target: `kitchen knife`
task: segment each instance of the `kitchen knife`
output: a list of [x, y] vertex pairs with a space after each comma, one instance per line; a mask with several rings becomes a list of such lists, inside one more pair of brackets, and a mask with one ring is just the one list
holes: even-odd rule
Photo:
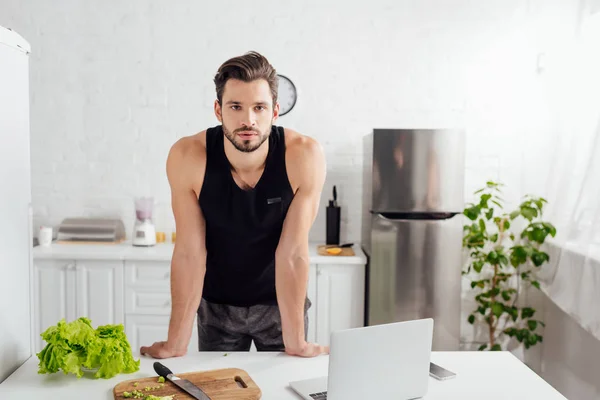
[[171, 382], [195, 398], [199, 400], [210, 400], [210, 398], [198, 387], [188, 380], [180, 378], [173, 374], [171, 370], [159, 362], [154, 362], [153, 366], [155, 371], [158, 375], [163, 377]]
[[355, 244], [353, 243], [347, 243], [339, 245], [334, 244], [330, 245], [325, 245], [326, 248], [344, 248], [351, 247]]
[[337, 192], [335, 184], [333, 187], [333, 206], [336, 207], [337, 207]]

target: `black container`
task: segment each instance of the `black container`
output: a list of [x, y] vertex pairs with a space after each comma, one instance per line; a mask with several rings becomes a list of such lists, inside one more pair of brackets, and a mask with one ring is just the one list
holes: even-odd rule
[[333, 244], [336, 245], [340, 244], [340, 210], [341, 210], [339, 206], [334, 206], [330, 204], [326, 209], [326, 244], [329, 245]]

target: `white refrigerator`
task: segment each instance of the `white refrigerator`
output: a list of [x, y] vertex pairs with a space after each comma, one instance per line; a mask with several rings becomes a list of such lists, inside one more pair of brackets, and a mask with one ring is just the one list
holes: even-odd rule
[[30, 278], [32, 237], [31, 217], [30, 146], [29, 123], [29, 58], [30, 46], [20, 35], [9, 29], [0, 27], [0, 383], [32, 355]]

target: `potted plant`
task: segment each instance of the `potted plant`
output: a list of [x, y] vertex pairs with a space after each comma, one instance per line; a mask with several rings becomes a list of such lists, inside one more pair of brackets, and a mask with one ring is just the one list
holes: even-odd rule
[[550, 223], [542, 220], [544, 205], [548, 202], [543, 198], [527, 195], [515, 210], [509, 213], [504, 212], [504, 201], [501, 196], [502, 184], [489, 181], [485, 187], [475, 192], [479, 199], [478, 203], [468, 203], [462, 213], [470, 220], [464, 227], [463, 248], [469, 252], [464, 275], [469, 277], [471, 288], [474, 289], [477, 308], [467, 317], [470, 324], [480, 321], [487, 325], [489, 336], [487, 343], [480, 346], [479, 350], [503, 351], [501, 343], [508, 337], [516, 339], [528, 349], [543, 340], [539, 330], [545, 324], [535, 316], [536, 310], [531, 307], [519, 307], [517, 300], [521, 291], [529, 286], [541, 289], [536, 277], [537, 270], [549, 261], [549, 255], [540, 249], [547, 237], [556, 235], [556, 228]]

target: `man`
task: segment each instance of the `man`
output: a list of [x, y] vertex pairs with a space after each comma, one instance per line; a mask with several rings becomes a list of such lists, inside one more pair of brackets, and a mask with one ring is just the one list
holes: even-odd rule
[[276, 72], [266, 59], [255, 51], [226, 61], [219, 69], [214, 79], [217, 97], [213, 108], [220, 125], [181, 139], [171, 147], [167, 162], [167, 174], [172, 194], [172, 206], [176, 223], [177, 237], [171, 264], [171, 284], [172, 310], [167, 340], [139, 350], [157, 359], [186, 355], [196, 311], [198, 316], [199, 351], [248, 351], [253, 340], [258, 351], [284, 351], [292, 356], [312, 357], [329, 351], [328, 347], [306, 342], [309, 301], [306, 296], [309, 267], [308, 235], [317, 213], [326, 170], [323, 151], [316, 141], [291, 130], [273, 125], [279, 114]]

